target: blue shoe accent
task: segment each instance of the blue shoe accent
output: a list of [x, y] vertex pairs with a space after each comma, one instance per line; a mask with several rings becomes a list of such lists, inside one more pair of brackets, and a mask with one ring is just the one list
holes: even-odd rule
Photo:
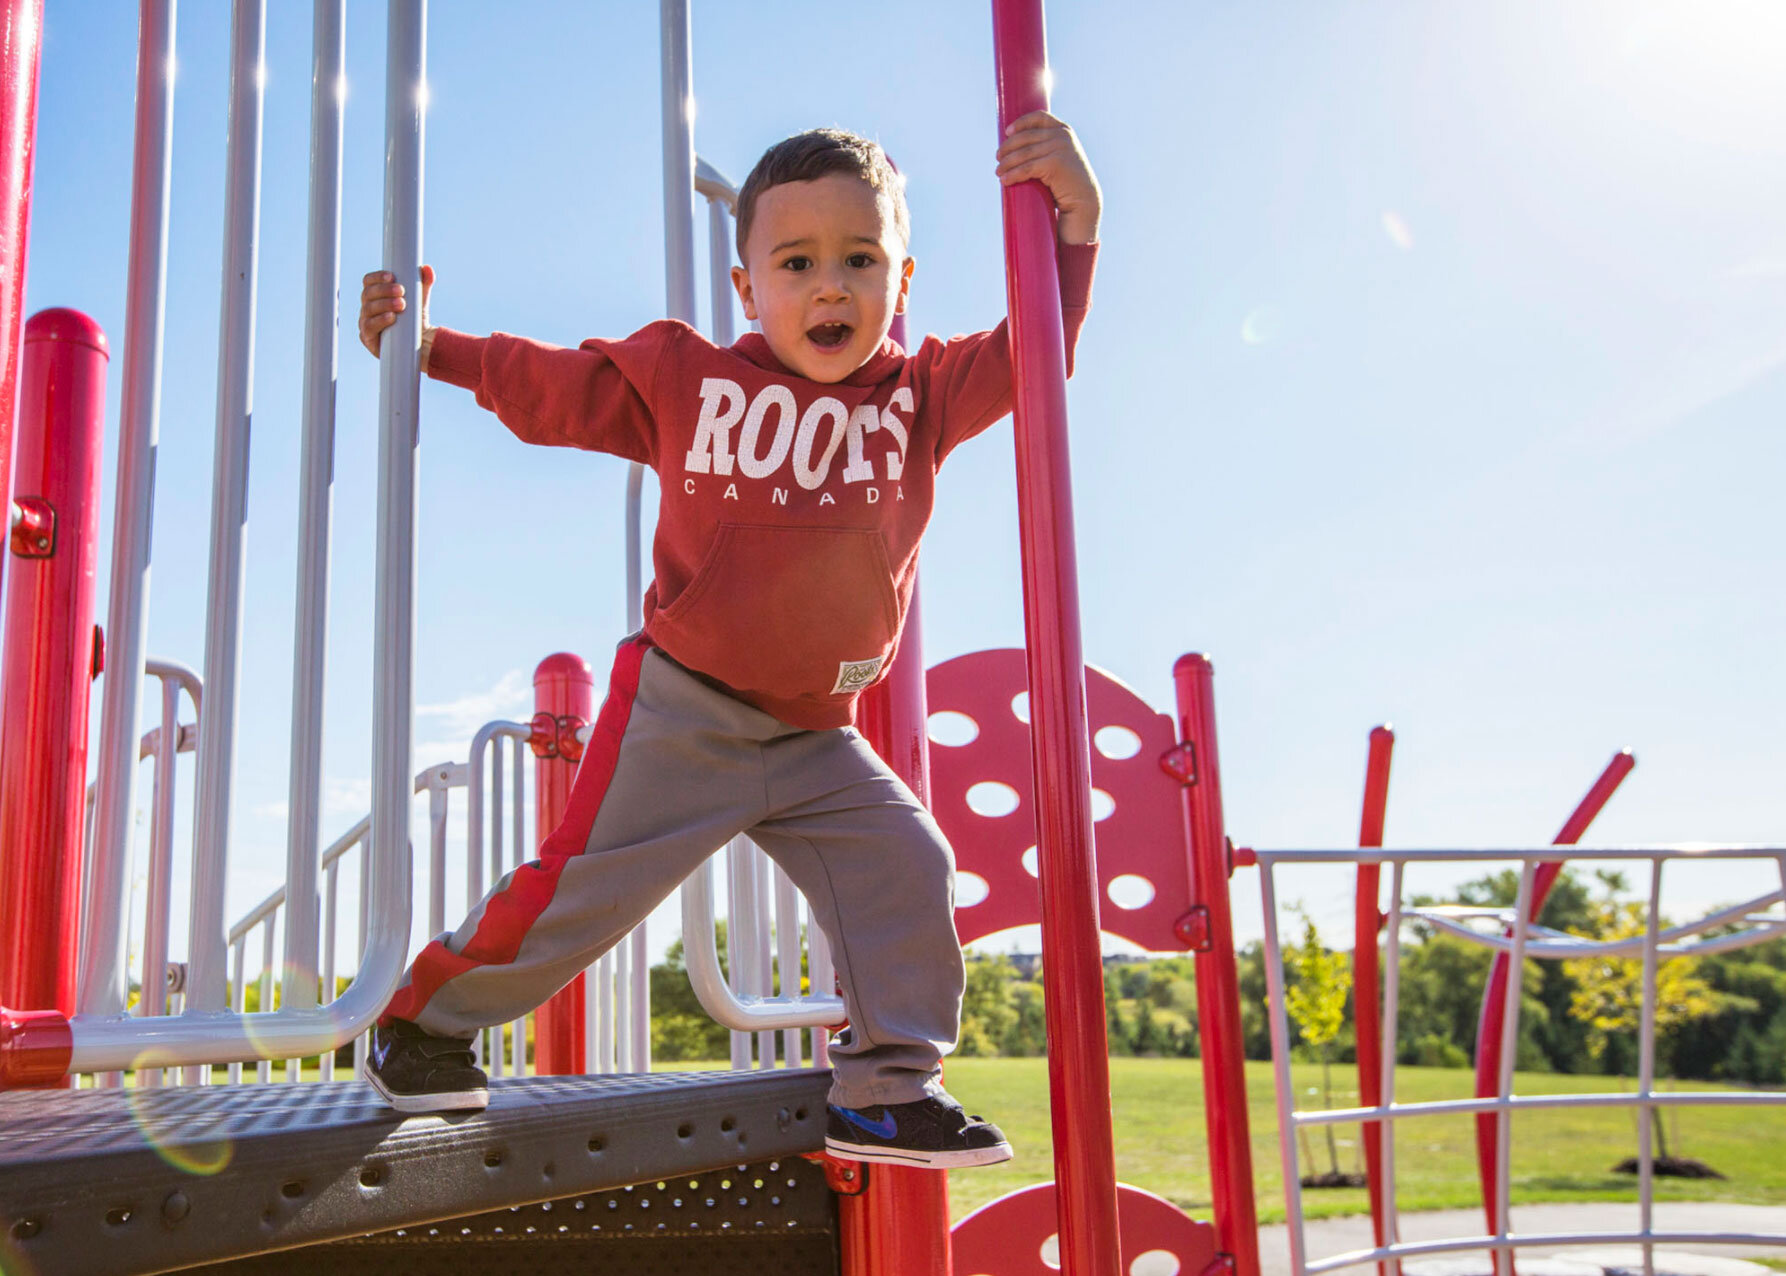
[[849, 1123], [866, 1132], [883, 1139], [892, 1139], [897, 1133], [898, 1127], [895, 1119], [889, 1109], [883, 1108], [883, 1117], [878, 1120], [870, 1120], [864, 1113], [857, 1110], [833, 1106], [832, 1110], [844, 1117]]

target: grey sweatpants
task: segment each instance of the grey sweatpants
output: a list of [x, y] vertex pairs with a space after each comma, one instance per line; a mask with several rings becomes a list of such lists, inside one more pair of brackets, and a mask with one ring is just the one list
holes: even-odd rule
[[505, 876], [452, 934], [438, 937], [419, 954], [386, 1012], [441, 1035], [460, 1036], [515, 1018], [544, 1001], [635, 927], [705, 859], [741, 831], [748, 834], [798, 886], [831, 944], [850, 1023], [833, 1043], [831, 1103], [852, 1107], [910, 1101], [937, 1090], [940, 1060], [956, 1043], [965, 971], [953, 921], [954, 857], [934, 819], [853, 728], [815, 731], [792, 727], [705, 684], [638, 638], [620, 647], [609, 691], [573, 786], [563, 824], [543, 843], [540, 857]]

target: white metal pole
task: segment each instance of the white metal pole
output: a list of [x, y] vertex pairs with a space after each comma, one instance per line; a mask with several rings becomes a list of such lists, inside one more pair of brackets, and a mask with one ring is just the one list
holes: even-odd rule
[[[1399, 971], [1404, 865], [1399, 859], [1393, 865], [1391, 877], [1391, 901], [1386, 927], [1386, 974], [1382, 1022], [1384, 1026], [1380, 1089], [1384, 1106], [1393, 1106], [1396, 1101], [1396, 1044], [1399, 1033]], [[1390, 1246], [1399, 1243], [1399, 1213], [1397, 1203], [1395, 1147], [1397, 1128], [1394, 1118], [1382, 1121], [1381, 1162], [1384, 1179], [1384, 1242]], [[1400, 1276], [1402, 1268], [1399, 1259], [1390, 1263], [1390, 1276]]]
[[127, 1002], [126, 942], [128, 934], [126, 887], [135, 792], [145, 616], [149, 595], [154, 463], [157, 448], [165, 305], [165, 275], [171, 166], [176, 7], [173, 0], [144, 0], [140, 7], [131, 221], [112, 563], [106, 628], [111, 672], [103, 686], [96, 799], [80, 944], [77, 1007], [82, 1014], [121, 1015]]
[[1291, 1276], [1305, 1276], [1307, 1262], [1303, 1229], [1304, 1222], [1296, 1141], [1295, 1114], [1293, 1108], [1285, 982], [1278, 924], [1274, 865], [1261, 861], [1260, 868], [1270, 1035], [1276, 1084], [1275, 1088]]
[[[399, 890], [405, 902], [411, 898], [410, 802], [413, 766], [416, 493], [418, 460], [420, 305], [406, 308], [382, 337], [379, 386], [380, 432], [378, 471], [381, 517], [377, 533], [374, 628], [371, 865], [376, 895]], [[384, 265], [413, 297], [419, 297], [423, 206], [423, 163], [426, 108], [426, 0], [391, 0], [388, 10], [385, 131]]]
[[292, 732], [288, 808], [287, 891], [282, 1005], [305, 1009], [317, 1005], [318, 963], [317, 859], [320, 843], [323, 720], [340, 291], [341, 188], [345, 69], [345, 0], [315, 0], [314, 14], [306, 315]]
[[263, 99], [265, 0], [236, 0], [233, 10], [225, 239], [204, 678], [206, 697], [201, 711], [190, 926], [187, 1015], [225, 1008], [224, 898], [232, 804], [247, 512]]
[[1493, 1254], [1497, 1276], [1514, 1276], [1513, 1247], [1507, 1242], [1511, 1232], [1510, 1212], [1511, 1152], [1511, 1109], [1506, 1105], [1512, 1092], [1523, 1001], [1523, 972], [1536, 864], [1527, 859], [1522, 865], [1515, 905], [1507, 991], [1504, 1007], [1499, 1072], [1497, 1123], [1496, 1174], [1497, 1186], [1496, 1235], [1499, 1242]]
[[1655, 1049], [1659, 972], [1658, 932], [1663, 861], [1659, 858], [1653, 861], [1643, 948], [1643, 986], [1639, 1043], [1639, 1167], [1641, 1244], [1644, 1276], [1654, 1276], [1654, 1172], [1652, 1138], [1656, 1109], [1654, 1105]]

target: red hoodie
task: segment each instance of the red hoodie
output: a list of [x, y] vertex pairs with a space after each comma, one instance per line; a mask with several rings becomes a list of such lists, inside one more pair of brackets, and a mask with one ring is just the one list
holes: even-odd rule
[[[655, 578], [643, 601], [644, 632], [666, 655], [790, 725], [819, 730], [849, 725], [859, 693], [883, 677], [897, 643], [913, 587], [919, 543], [933, 506], [935, 473], [950, 451], [1012, 410], [1008, 327], [942, 341], [932, 335], [909, 357], [892, 340], [839, 384], [815, 383], [787, 370], [754, 331], [722, 350], [684, 323], [663, 319], [620, 341], [590, 339], [573, 351], [499, 333], [483, 339], [437, 328], [427, 370], [432, 377], [469, 389], [523, 441], [607, 452], [650, 466], [660, 476], [661, 496], [653, 551]], [[1061, 245], [1059, 268], [1068, 369], [1089, 304], [1096, 246]]]

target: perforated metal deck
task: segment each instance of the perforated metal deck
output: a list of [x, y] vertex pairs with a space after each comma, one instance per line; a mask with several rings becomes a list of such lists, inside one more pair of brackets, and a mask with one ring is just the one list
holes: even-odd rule
[[822, 1145], [828, 1071], [793, 1071], [497, 1080], [485, 1113], [400, 1119], [364, 1083], [0, 1093], [0, 1271], [143, 1274], [392, 1229], [425, 1227], [440, 1220], [635, 1184], [695, 1180], [710, 1171], [815, 1151]]

